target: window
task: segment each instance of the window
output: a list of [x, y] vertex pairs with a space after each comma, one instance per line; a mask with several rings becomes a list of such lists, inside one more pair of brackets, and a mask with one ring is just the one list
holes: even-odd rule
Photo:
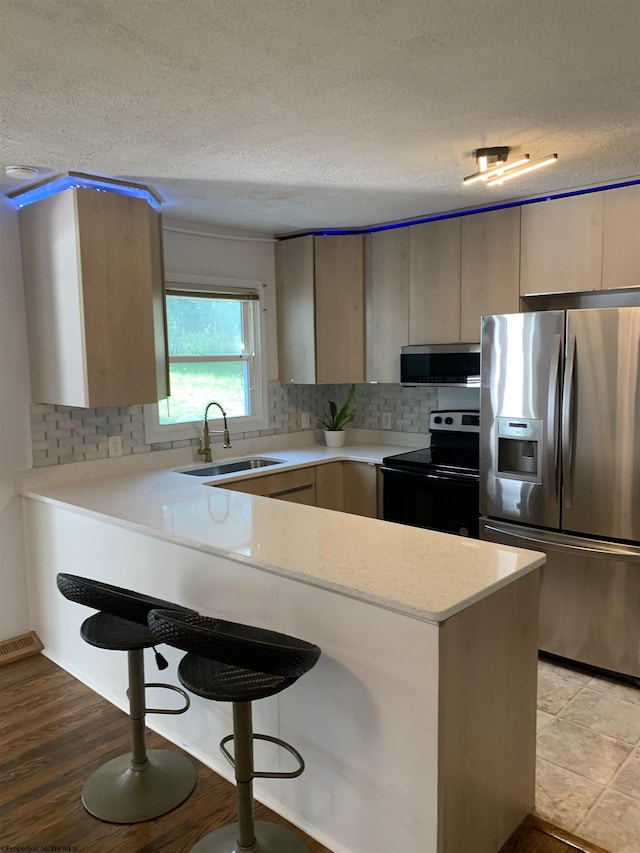
[[[264, 340], [262, 316], [262, 283], [197, 276], [166, 275], [166, 313], [171, 395], [156, 406], [145, 406], [145, 431], [148, 444], [200, 436], [205, 405], [212, 400], [218, 401], [226, 411], [230, 430], [242, 432], [266, 428], [266, 370], [260, 347]], [[215, 409], [210, 409], [210, 422], [214, 422], [221, 414]]]

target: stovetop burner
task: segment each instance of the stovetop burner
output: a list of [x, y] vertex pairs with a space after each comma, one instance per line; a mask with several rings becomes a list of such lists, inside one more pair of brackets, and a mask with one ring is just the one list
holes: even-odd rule
[[383, 458], [383, 465], [394, 469], [434, 476], [450, 477], [479, 478], [479, 412], [466, 410], [437, 411], [431, 412], [430, 419], [431, 447], [407, 452]]

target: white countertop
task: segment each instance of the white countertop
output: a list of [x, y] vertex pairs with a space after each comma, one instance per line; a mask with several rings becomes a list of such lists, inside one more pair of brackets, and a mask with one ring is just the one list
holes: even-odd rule
[[100, 462], [18, 471], [19, 492], [26, 497], [56, 505], [155, 537], [283, 575], [436, 624], [544, 563], [544, 554], [298, 504], [207, 486], [208, 482], [232, 481], [242, 476], [259, 476], [328, 461], [349, 460], [379, 463], [382, 457], [411, 449], [405, 445], [357, 444], [332, 449], [314, 443], [301, 446], [299, 437], [292, 437], [288, 449], [253, 449], [241, 452], [281, 459], [281, 465], [215, 478], [200, 478], [176, 472], [173, 468], [204, 465], [192, 462], [192, 449]]

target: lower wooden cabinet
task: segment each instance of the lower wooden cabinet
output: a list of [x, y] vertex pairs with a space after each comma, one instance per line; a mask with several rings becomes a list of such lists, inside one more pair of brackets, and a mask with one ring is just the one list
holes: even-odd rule
[[344, 511], [350, 513], [373, 518], [378, 517], [377, 506], [377, 466], [369, 463], [345, 461], [344, 466]]
[[378, 517], [378, 466], [372, 463], [349, 461], [337, 461], [284, 472], [241, 479], [218, 487], [272, 498], [375, 518]]
[[378, 490], [377, 475], [378, 467], [374, 464], [352, 461], [339, 461], [316, 466], [316, 506], [373, 518], [378, 517]]
[[257, 477], [248, 478], [227, 484], [219, 484], [219, 487], [251, 494], [270, 497], [281, 500], [315, 506], [316, 502], [315, 468], [311, 467]]
[[339, 511], [345, 511], [344, 490], [344, 464], [341, 460], [316, 466], [316, 505], [321, 508]]

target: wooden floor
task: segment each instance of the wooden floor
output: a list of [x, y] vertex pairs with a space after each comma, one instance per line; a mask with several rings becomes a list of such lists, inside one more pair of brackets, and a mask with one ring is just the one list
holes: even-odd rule
[[[52, 847], [86, 853], [111, 853], [117, 849], [131, 853], [185, 853], [208, 832], [235, 819], [235, 787], [198, 762], [198, 783], [188, 800], [172, 812], [152, 821], [131, 825], [108, 824], [90, 816], [81, 805], [80, 792], [85, 780], [98, 765], [128, 750], [128, 722], [125, 714], [44, 657], [37, 655], [0, 668], [0, 847]], [[601, 849], [567, 842], [572, 837], [559, 831], [553, 836], [554, 828], [530, 815], [499, 853], [574, 853], [578, 850], [601, 853]], [[256, 818], [292, 826], [262, 805], [256, 804]], [[332, 853], [318, 842], [301, 833], [312, 853]], [[148, 748], [160, 748], [168, 746], [159, 735], [148, 732]], [[416, 848], [408, 853], [432, 853]]]
[[528, 815], [520, 826], [498, 853], [578, 853], [609, 853], [609, 851], [578, 838], [571, 833], [558, 828], [544, 820], [533, 815]]
[[[198, 761], [198, 779], [194, 792], [179, 808], [154, 820], [131, 825], [105, 823], [90, 816], [81, 805], [80, 793], [85, 780], [100, 764], [129, 750], [128, 716], [43, 656], [37, 655], [0, 668], [0, 849], [5, 845], [40, 846], [67, 845], [78, 853], [161, 853], [185, 853], [203, 836], [214, 829], [235, 820], [235, 787]], [[286, 821], [263, 806], [256, 804], [256, 819], [270, 820], [295, 829]], [[313, 853], [331, 853], [323, 845], [300, 832]], [[169, 745], [158, 735], [148, 731], [148, 748], [162, 748]]]

